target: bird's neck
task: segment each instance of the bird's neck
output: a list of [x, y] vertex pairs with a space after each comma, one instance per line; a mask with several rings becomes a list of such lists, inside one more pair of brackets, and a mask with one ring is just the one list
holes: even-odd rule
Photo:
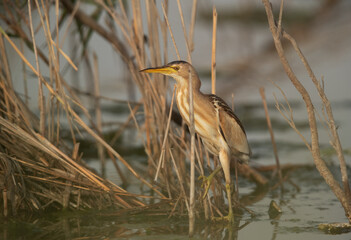
[[[188, 83], [182, 84], [177, 83], [176, 86], [176, 97], [178, 106], [181, 102], [187, 102], [187, 106], [188, 105], [189, 97], [189, 85]], [[192, 85], [193, 92], [193, 96], [194, 102], [198, 102], [201, 99], [205, 98], [205, 94], [203, 94], [200, 90], [200, 86], [201, 84], [197, 85]], [[187, 110], [188, 112], [188, 109]]]
[[[183, 89], [183, 90], [188, 92], [189, 88], [189, 82], [187, 81], [177, 81], [176, 85], [177, 89]], [[193, 91], [198, 92], [200, 92], [201, 83], [198, 78], [194, 78], [193, 80], [192, 78], [192, 85], [191, 83], [192, 87]]]
[[200, 91], [201, 83], [200, 78], [199, 80], [198, 76], [192, 76], [191, 80], [192, 82], [192, 86], [193, 90], [198, 91]]

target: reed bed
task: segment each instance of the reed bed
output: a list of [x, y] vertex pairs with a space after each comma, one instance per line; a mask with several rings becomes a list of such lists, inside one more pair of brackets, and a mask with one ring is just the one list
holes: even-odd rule
[[[28, 4], [22, 5], [9, 1], [5, 1], [1, 4], [4, 10], [1, 15], [2, 24], [0, 29], [1, 33], [0, 44], [0, 65], [1, 69], [0, 80], [0, 163], [1, 209], [4, 216], [13, 215], [21, 211], [33, 212], [51, 209], [87, 209], [91, 208], [100, 209], [109, 207], [126, 209], [145, 206], [144, 196], [130, 193], [113, 183], [95, 174], [83, 161], [76, 135], [86, 133], [96, 140], [99, 149], [103, 146], [112, 158], [118, 158], [130, 168], [127, 162], [107, 143], [101, 137], [101, 122], [98, 117], [97, 125], [92, 121], [93, 117], [83, 106], [79, 97], [63, 78], [59, 59], [64, 58], [73, 69], [78, 70], [72, 59], [60, 47], [64, 40], [58, 35], [61, 22], [65, 15], [58, 1], [51, 3], [47, 1], [28, 1]], [[19, 79], [13, 79], [9, 64], [8, 51], [9, 47], [15, 51], [21, 61], [18, 65], [23, 71], [25, 90], [24, 96], [18, 95], [13, 83]], [[39, 114], [34, 114], [27, 104], [27, 88], [28, 84], [37, 85], [39, 96], [38, 106]], [[45, 48], [38, 47], [36, 43], [38, 39], [37, 35], [40, 31], [44, 33], [45, 39]], [[30, 57], [26, 56], [27, 49], [31, 49], [35, 57], [35, 64], [31, 63]], [[40, 20], [35, 27], [32, 18], [33, 13]], [[52, 16], [51, 9], [54, 9], [55, 22], [49, 22]], [[62, 137], [67, 130], [70, 136], [68, 141]], [[43, 76], [42, 70], [49, 71], [49, 77]], [[141, 180], [151, 185], [135, 173]], [[38, 80], [33, 81], [33, 74]], [[102, 113], [96, 111], [97, 116]], [[83, 117], [89, 121], [82, 121]], [[70, 17], [67, 21], [73, 21]], [[97, 90], [94, 94], [100, 94]]]
[[[218, 159], [212, 159], [202, 146], [201, 140], [197, 137], [190, 138], [186, 126], [177, 119], [177, 115], [173, 112], [174, 98], [174, 88], [172, 99], [168, 101], [169, 87], [168, 79], [158, 75], [151, 76], [139, 74], [139, 70], [146, 67], [159, 66], [175, 59], [169, 59], [168, 48], [174, 50], [179, 59], [186, 59], [191, 63], [191, 54], [194, 48], [193, 40], [197, 1], [193, 1], [190, 26], [185, 25], [181, 1], [176, 1], [184, 34], [187, 56], [180, 56], [168, 17], [168, 1], [90, 1], [89, 5], [93, 10], [91, 15], [81, 9], [83, 2], [66, 0], [55, 1], [35, 0], [22, 5], [6, 0], [3, 3], [4, 11], [1, 15], [2, 22], [0, 44], [0, 127], [0, 182], [3, 196], [1, 207], [6, 215], [23, 210], [32, 211], [63, 208], [76, 209], [113, 207], [126, 209], [147, 208], [149, 203], [160, 202], [170, 203], [167, 213], [171, 215], [186, 215], [195, 204], [194, 215], [203, 215], [207, 218], [226, 215], [225, 190], [221, 176], [216, 177], [206, 198], [203, 198], [204, 191], [201, 181], [195, 181], [196, 186], [191, 186], [189, 165], [191, 158], [196, 177], [208, 174], [219, 164]], [[131, 83], [137, 87], [142, 97], [137, 101], [143, 105], [130, 106], [130, 115], [114, 136], [120, 135], [130, 122], [134, 122], [136, 131], [140, 133], [147, 157], [147, 169], [143, 172], [139, 172], [113, 148], [111, 143], [116, 141], [107, 142], [103, 137], [103, 126], [100, 99], [103, 94], [99, 89], [98, 59], [89, 50], [88, 44], [92, 34], [97, 34], [108, 42], [120, 57], [128, 72]], [[98, 149], [102, 171], [108, 159], [112, 160], [124, 184], [131, 180], [126, 178], [120, 168], [121, 164], [152, 193], [147, 196], [131, 193], [94, 173], [84, 162], [80, 148], [79, 136], [87, 136], [94, 141], [93, 147]], [[81, 62], [86, 62], [90, 67], [89, 73], [93, 76], [94, 91], [85, 95], [94, 101], [96, 108], [93, 115], [85, 108], [81, 98], [83, 93], [70, 86], [63, 73], [68, 68], [80, 71]], [[21, 61], [18, 65], [23, 69], [24, 83], [24, 96], [20, 96], [12, 83], [19, 80], [12, 78], [8, 55], [5, 45], [15, 51]], [[38, 113], [34, 114], [28, 106], [27, 100], [28, 96], [27, 89], [28, 84], [35, 85], [39, 91]], [[266, 185], [269, 180], [248, 166], [238, 166], [238, 170], [246, 177], [252, 179], [259, 185]], [[81, 45], [82, 52], [64, 52], [63, 47], [68, 34], [76, 34], [80, 40], [75, 44]], [[216, 13], [214, 9], [212, 64], [213, 90], [215, 92], [215, 75]], [[45, 40], [45, 48], [37, 44], [39, 32], [43, 33]], [[239, 200], [235, 198], [235, 207], [247, 210]], [[34, 64], [26, 54], [28, 48], [35, 57]], [[141, 124], [136, 119], [136, 115], [144, 115], [144, 120]], [[63, 58], [66, 63], [64, 67], [59, 64]], [[172, 40], [173, 45], [169, 46], [168, 41], [169, 36]], [[61, 137], [68, 132], [69, 139]], [[34, 13], [38, 21], [33, 21]], [[194, 173], [191, 179], [194, 185]], [[42, 75], [45, 69], [47, 76]], [[105, 21], [100, 21], [103, 15]]]
[[2, 74], [1, 79], [1, 95], [0, 103], [1, 107], [0, 126], [1, 137], [0, 141], [1, 151], [0, 157], [1, 169], [2, 206], [5, 217], [9, 213], [15, 214], [20, 210], [33, 211], [55, 208], [55, 209], [68, 208], [72, 209], [101, 208], [108, 206], [126, 208], [145, 205], [133, 195], [128, 193], [116, 185], [99, 177], [82, 164], [77, 146], [69, 153], [67, 145], [62, 141], [54, 144], [38, 132], [39, 121], [30, 111], [10, 86], [10, 82]]
[[[172, 105], [167, 99], [169, 84], [165, 77], [140, 75], [139, 70], [151, 66], [161, 65], [169, 61], [168, 48], [175, 48], [180, 59], [172, 31], [172, 24], [168, 20], [168, 3], [149, 1], [96, 1], [90, 4], [95, 10], [91, 16], [82, 10], [79, 1], [75, 2], [67, 0], [49, 2], [35, 0], [21, 6], [9, 1], [3, 1], [5, 12], [0, 16], [5, 24], [1, 29], [1, 141], [1, 166], [3, 201], [2, 207], [6, 210], [10, 206], [14, 213], [20, 210], [34, 210], [52, 208], [101, 208], [105, 206], [115, 206], [125, 208], [145, 206], [145, 197], [130, 193], [93, 173], [85, 164], [81, 156], [77, 134], [86, 134], [95, 140], [103, 168], [106, 156], [116, 162], [116, 174], [122, 174], [117, 164], [123, 164], [138, 179], [152, 191], [156, 199], [171, 199], [174, 203], [170, 209], [171, 214], [186, 214], [189, 209], [189, 195], [190, 183], [188, 166], [190, 157], [190, 138], [184, 125], [179, 126], [173, 122]], [[65, 59], [68, 68], [72, 68], [78, 71], [81, 61], [91, 61], [87, 50], [84, 57], [71, 59], [72, 53], [65, 53], [61, 47], [74, 24], [79, 27], [78, 34], [84, 47], [93, 32], [106, 39], [120, 56], [128, 70], [131, 80], [141, 93], [142, 108], [132, 108], [128, 121], [134, 119], [135, 127], [141, 134], [147, 157], [147, 180], [142, 177], [146, 173], [139, 173], [114, 149], [102, 137], [101, 112], [98, 107], [93, 117], [84, 107], [79, 95], [67, 82], [63, 76], [59, 59]], [[39, 91], [38, 114], [33, 114], [26, 104], [26, 98], [31, 96], [20, 97], [13, 87], [7, 54], [4, 45], [5, 43], [16, 51], [21, 60], [24, 76], [33, 75], [38, 79], [34, 82], [24, 82], [24, 84], [36, 84]], [[205, 211], [206, 217], [224, 215], [225, 207], [222, 182], [218, 180], [212, 187], [213, 197], [202, 198], [203, 193], [200, 181], [196, 181], [198, 191], [194, 194], [197, 214]], [[187, 59], [191, 62], [191, 52], [194, 48], [193, 38], [197, 1], [193, 2], [191, 25], [186, 28], [181, 4], [178, 0], [177, 5], [184, 33], [184, 40], [187, 47]], [[197, 139], [193, 144], [194, 150], [196, 176], [204, 175], [214, 167], [201, 145], [201, 140]], [[91, 72], [94, 76], [94, 87], [98, 86], [97, 59], [93, 58]], [[39, 30], [45, 34], [45, 48], [39, 47], [36, 42]], [[31, 63], [23, 49], [31, 49], [35, 57], [35, 64]], [[140, 126], [135, 117], [141, 110], [146, 121]], [[91, 95], [95, 102], [100, 92], [96, 87]], [[69, 140], [62, 140], [62, 132], [68, 130], [70, 136]], [[107, 24], [103, 24], [98, 21], [101, 14], [105, 14]], [[64, 35], [60, 32], [65, 21], [68, 25]], [[168, 33], [173, 40], [173, 46], [168, 46]], [[49, 77], [44, 77], [42, 73], [43, 69], [49, 70]], [[34, 26], [33, 13], [40, 20]], [[13, 41], [15, 35], [20, 41]]]
[[[194, 48], [193, 37], [198, 0], [193, 0], [189, 26], [185, 24], [181, 2], [177, 0], [177, 8], [184, 36], [183, 43], [186, 47], [186, 56], [180, 56], [168, 15], [169, 9], [168, 1], [147, 1], [97, 0], [88, 2], [65, 0], [33, 0], [21, 5], [18, 1], [3, 0], [2, 5], [0, 35], [0, 186], [1, 193], [0, 208], [4, 216], [15, 215], [21, 211], [34, 212], [55, 209], [98, 209], [111, 208], [121, 210], [115, 216], [125, 212], [158, 211], [171, 215], [184, 216], [189, 214], [191, 235], [195, 217], [202, 216], [207, 218], [226, 215], [227, 208], [223, 179], [219, 174], [211, 185], [209, 193], [205, 198], [203, 182], [194, 178], [209, 174], [219, 163], [218, 159], [209, 155], [191, 125], [189, 130], [174, 111], [174, 89], [170, 100], [168, 79], [159, 75], [139, 74], [140, 69], [162, 65], [172, 60], [168, 55], [169, 49], [173, 50], [178, 59], [185, 59], [190, 62]], [[351, 197], [345, 162], [329, 102], [323, 91], [323, 81], [317, 80], [294, 40], [281, 26], [283, 3], [281, 7], [277, 26], [268, 0], [263, 0], [276, 48], [289, 77], [306, 101], [311, 129], [311, 144], [303, 138], [308, 148], [313, 154], [317, 168], [342, 204], [350, 222]], [[103, 136], [104, 127], [100, 99], [104, 96], [99, 87], [100, 83], [98, 68], [99, 60], [89, 49], [89, 43], [93, 33], [105, 39], [122, 61], [128, 72], [130, 84], [136, 86], [141, 96], [136, 105], [127, 103], [131, 113], [116, 132], [115, 136], [109, 143]], [[325, 105], [325, 114], [332, 138], [332, 145], [338, 154], [341, 168], [342, 188], [320, 158], [315, 114], [307, 93], [296, 78], [285, 59], [280, 37], [290, 41], [304, 64]], [[112, 145], [131, 122], [139, 133], [147, 157], [147, 167], [140, 173]], [[255, 214], [245, 206], [262, 199], [270, 188], [260, 186], [269, 184], [269, 180], [251, 166], [239, 165], [234, 167], [243, 177], [253, 180], [259, 187], [253, 197], [239, 199], [237, 191], [234, 197], [234, 207]], [[95, 110], [92, 114], [84, 106], [81, 91], [72, 87], [64, 76], [68, 68], [79, 72], [83, 62], [90, 66], [89, 73], [92, 77], [93, 91], [84, 95], [94, 102]], [[103, 177], [107, 159], [112, 161], [124, 185], [130, 182], [121, 169], [121, 165], [146, 188], [147, 195], [131, 193]], [[261, 93], [276, 159], [277, 166], [262, 166], [260, 172], [278, 170], [279, 182], [273, 189], [285, 181], [284, 171], [298, 166], [280, 165], [263, 89]], [[89, 138], [92, 148], [97, 149], [101, 167], [101, 176], [87, 166], [80, 148], [81, 138]], [[19, 94], [11, 70], [8, 49], [12, 49], [20, 60], [17, 70], [23, 70], [23, 95]], [[217, 11], [213, 8], [212, 57], [212, 92], [215, 93], [216, 75], [216, 41]], [[34, 85], [38, 90], [38, 112], [33, 112], [28, 103], [28, 85]], [[80, 48], [74, 52], [65, 52], [63, 47], [68, 34], [76, 34]], [[292, 119], [285, 107], [283, 115], [294, 128]], [[90, 4], [91, 14], [83, 10], [82, 4]], [[39, 36], [44, 37], [44, 47], [37, 44]], [[137, 116], [143, 115], [143, 122], [137, 121]], [[34, 61], [28, 56], [28, 52], [34, 56]], [[277, 103], [278, 109], [284, 105]], [[167, 39], [173, 40], [171, 46]], [[63, 59], [66, 66], [61, 66]]]

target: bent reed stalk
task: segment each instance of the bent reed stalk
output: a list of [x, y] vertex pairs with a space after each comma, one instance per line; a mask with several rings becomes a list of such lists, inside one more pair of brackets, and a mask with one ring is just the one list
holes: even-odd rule
[[[94, 11], [90, 15], [82, 9], [80, 1], [56, 0], [49, 6], [42, 0], [28, 1], [28, 5], [24, 6], [5, 0], [6, 12], [0, 16], [6, 25], [1, 30], [0, 47], [1, 60], [0, 89], [0, 178], [0, 184], [4, 198], [1, 208], [12, 208], [12, 213], [22, 210], [68, 209], [103, 208], [110, 205], [119, 208], [132, 208], [146, 206], [149, 202], [145, 200], [151, 198], [150, 202], [165, 199], [173, 201], [171, 214], [186, 215], [191, 203], [196, 202], [195, 216], [204, 209], [208, 218], [218, 215], [224, 215], [227, 208], [224, 199], [225, 189], [221, 180], [216, 181], [212, 187], [213, 197], [203, 198], [203, 189], [199, 187], [199, 182], [195, 182], [197, 190], [190, 202], [190, 177], [188, 173], [190, 156], [192, 151], [195, 175], [205, 175], [203, 152], [200, 141], [196, 145], [193, 137], [191, 146], [184, 127], [180, 127], [169, 120], [172, 112], [167, 101], [168, 80], [161, 76], [140, 75], [139, 70], [149, 66], [159, 66], [168, 61], [168, 48], [175, 49], [175, 54], [180, 58], [171, 29], [174, 23], [169, 21], [168, 12], [168, 0], [161, 3], [153, 1], [107, 1], [97, 0], [90, 2]], [[147, 170], [141, 174], [101, 136], [102, 126], [99, 109], [96, 110], [98, 121], [94, 123], [93, 118], [83, 105], [79, 91], [70, 86], [63, 75], [68, 67], [81, 72], [81, 65], [93, 59], [95, 87], [99, 85], [96, 59], [90, 53], [89, 44], [92, 34], [98, 35], [107, 41], [118, 55], [128, 71], [130, 79], [140, 92], [142, 107], [134, 107], [125, 123], [116, 134], [120, 135], [127, 123], [133, 119], [142, 139], [147, 157]], [[130, 193], [118, 186], [100, 177], [84, 164], [78, 138], [80, 134], [92, 138], [104, 161], [103, 152], [112, 160], [124, 183], [129, 183], [118, 165], [122, 165], [150, 191], [153, 197]], [[29, 84], [35, 85], [41, 92], [38, 103], [39, 119], [28, 107], [13, 87], [8, 55], [4, 42], [13, 49], [26, 67], [25, 74]], [[197, 2], [193, 0], [190, 26], [186, 26], [180, 1], [177, 2], [189, 60], [194, 49], [193, 39]], [[69, 33], [80, 39], [72, 52], [65, 52], [63, 46]], [[247, 166], [242, 170], [262, 184], [266, 184], [267, 180]], [[85, 94], [98, 103], [99, 91]], [[45, 41], [41, 47], [37, 43], [39, 32], [44, 33]], [[142, 113], [145, 121], [140, 125], [135, 116]], [[28, 51], [35, 55], [35, 67], [31, 62]], [[25, 48], [18, 48], [18, 42], [11, 36], [16, 36]], [[70, 136], [69, 140], [63, 140], [62, 136], [68, 131]], [[172, 38], [174, 46], [168, 46], [169, 33]], [[100, 21], [100, 16], [106, 16], [106, 25]], [[36, 81], [29, 82], [34, 74]], [[33, 21], [34, 13], [39, 22]], [[152, 181], [157, 174], [158, 181]], [[43, 72], [48, 72], [48, 76], [43, 76]], [[211, 171], [210, 163], [206, 168]], [[60, 64], [65, 59], [64, 67]], [[54, 14], [49, 9], [55, 9]]]

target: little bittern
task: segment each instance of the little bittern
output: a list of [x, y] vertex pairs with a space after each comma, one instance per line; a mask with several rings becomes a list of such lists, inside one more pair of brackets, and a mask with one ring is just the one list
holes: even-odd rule
[[201, 83], [197, 73], [192, 65], [184, 61], [173, 61], [163, 66], [141, 70], [141, 72], [150, 73], [159, 73], [165, 75], [170, 76], [176, 80], [176, 100], [178, 108], [182, 117], [189, 127], [190, 120], [189, 107], [189, 81], [192, 81], [194, 111], [194, 124], [196, 133], [200, 135], [203, 142], [207, 149], [213, 154], [219, 157], [222, 168], [224, 173], [226, 184], [227, 195], [229, 207], [229, 213], [226, 218], [230, 221], [234, 219], [232, 210], [231, 193], [230, 186], [231, 182], [230, 173], [230, 160], [235, 159], [241, 162], [248, 162], [251, 152], [247, 140], [245, 131], [240, 121], [228, 105], [219, 97], [213, 94], [203, 94], [200, 90]]

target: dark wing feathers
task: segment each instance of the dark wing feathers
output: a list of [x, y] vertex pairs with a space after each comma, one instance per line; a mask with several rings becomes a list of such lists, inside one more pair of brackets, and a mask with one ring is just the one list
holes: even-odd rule
[[[210, 101], [218, 112], [219, 122], [220, 122], [219, 127], [220, 133], [227, 143], [231, 150], [231, 153], [240, 160], [238, 161], [247, 162], [251, 155], [251, 151], [246, 138], [246, 134], [244, 128], [242, 124], [238, 118], [231, 109], [224, 101], [224, 100], [217, 96], [212, 94], [208, 95]], [[233, 131], [235, 128], [236, 125], [243, 131]]]
[[208, 96], [212, 104], [216, 107], [217, 104], [220, 108], [221, 108], [230, 116], [235, 119], [235, 120], [238, 124], [244, 133], [246, 134], [245, 130], [240, 120], [234, 113], [232, 110], [227, 104], [224, 100], [216, 95], [212, 94], [209, 94]]

